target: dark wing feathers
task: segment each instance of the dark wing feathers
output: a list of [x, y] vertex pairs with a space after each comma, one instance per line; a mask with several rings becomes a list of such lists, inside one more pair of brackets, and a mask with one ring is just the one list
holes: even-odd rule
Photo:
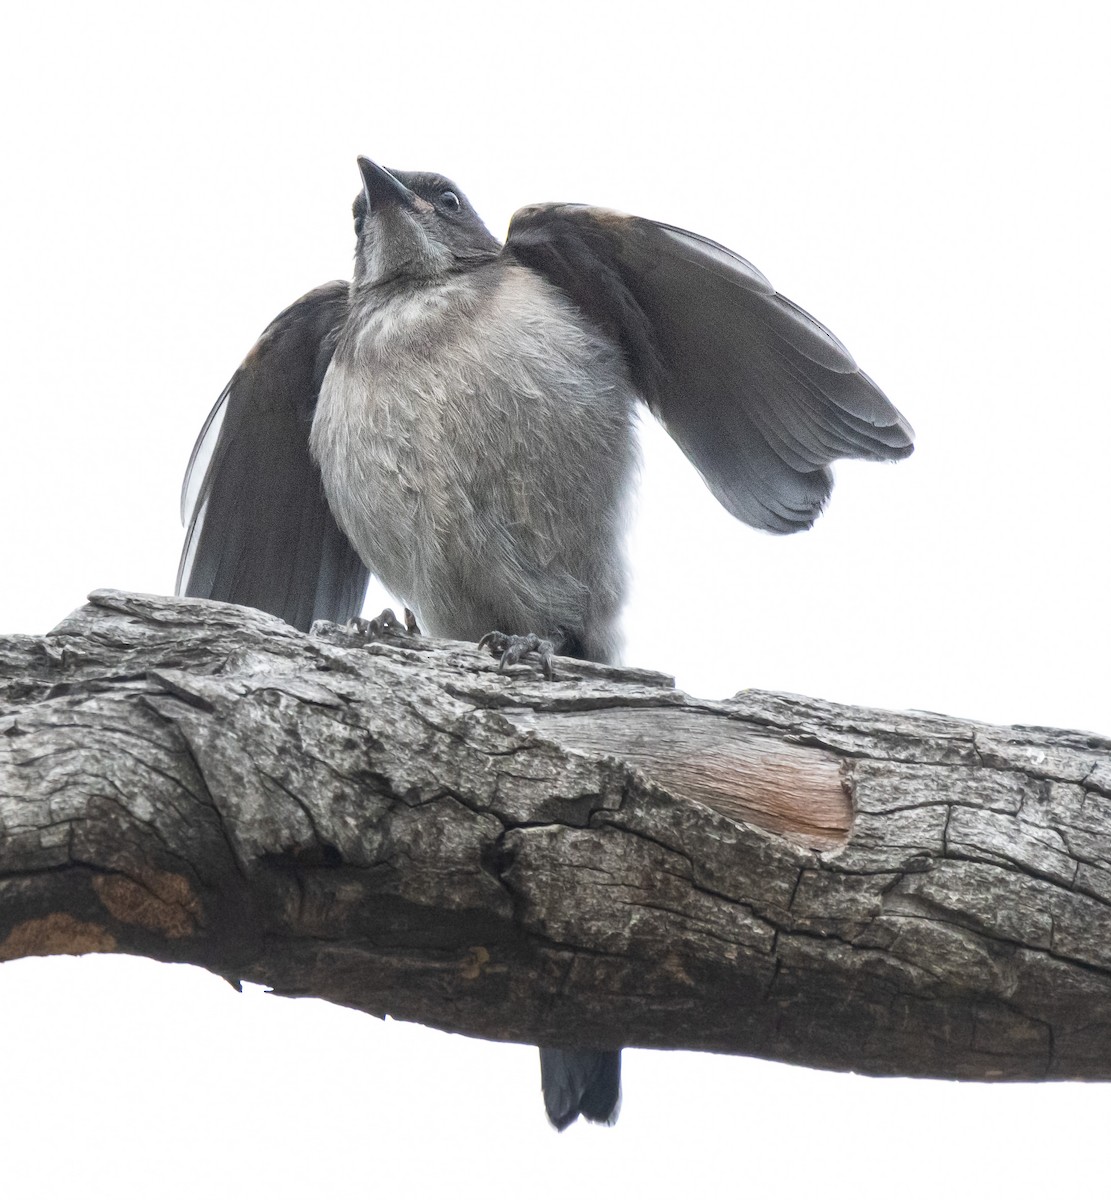
[[543, 205], [521, 210], [511, 224], [506, 249], [561, 287], [587, 315], [622, 345], [635, 386], [729, 511], [752, 526], [783, 533], [808, 527], [820, 512], [833, 485], [829, 465], [840, 457], [893, 460], [911, 453], [913, 433], [907, 423], [832, 333], [798, 306], [778, 294], [756, 267], [715, 242], [670, 226], [587, 206]]
[[[721, 275], [738, 286], [758, 294], [769, 296], [776, 294], [773, 285], [755, 266], [739, 255], [718, 243], [701, 235], [663, 223], [646, 222], [657, 230], [664, 240], [672, 243], [671, 250], [675, 256]], [[610, 215], [623, 221], [631, 220], [641, 222], [641, 218], [630, 218], [615, 213]], [[583, 207], [584, 214], [598, 211]]]
[[347, 309], [348, 284], [337, 281], [313, 290], [287, 309], [269, 326], [221, 395], [196, 442], [183, 485], [182, 514], [188, 529], [177, 580], [177, 593], [249, 605], [272, 613], [303, 630], [320, 618], [343, 622], [359, 614], [369, 574], [333, 518], [325, 498], [319, 470], [309, 454], [309, 436], [318, 393]]

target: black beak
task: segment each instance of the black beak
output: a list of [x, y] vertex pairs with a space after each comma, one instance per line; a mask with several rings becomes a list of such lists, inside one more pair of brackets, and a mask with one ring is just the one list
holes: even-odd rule
[[360, 156], [357, 160], [363, 183], [364, 193], [370, 210], [376, 205], [385, 205], [392, 204], [411, 208], [416, 195], [388, 171], [367, 158]]

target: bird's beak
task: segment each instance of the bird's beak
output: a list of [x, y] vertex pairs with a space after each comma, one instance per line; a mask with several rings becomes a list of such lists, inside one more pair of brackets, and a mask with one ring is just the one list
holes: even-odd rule
[[412, 207], [417, 196], [387, 170], [367, 158], [360, 156], [357, 160], [363, 183], [364, 191], [369, 209], [373, 209], [376, 205], [386, 205], [391, 204]]

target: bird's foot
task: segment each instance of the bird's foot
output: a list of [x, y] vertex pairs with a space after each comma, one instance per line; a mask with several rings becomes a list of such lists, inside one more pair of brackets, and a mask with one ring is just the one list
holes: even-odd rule
[[512, 635], [495, 630], [484, 635], [478, 642], [478, 649], [489, 647], [495, 656], [500, 655], [498, 671], [504, 671], [506, 667], [518, 663], [526, 654], [533, 653], [538, 655], [542, 671], [548, 680], [555, 680], [553, 660], [555, 647], [552, 641], [541, 638], [534, 634]]
[[349, 632], [360, 635], [368, 642], [377, 640], [384, 634], [399, 636], [419, 636], [421, 632], [414, 613], [408, 608], [404, 608], [404, 623], [400, 622], [392, 608], [386, 608], [377, 616], [368, 620], [361, 617], [354, 618], [346, 625]]

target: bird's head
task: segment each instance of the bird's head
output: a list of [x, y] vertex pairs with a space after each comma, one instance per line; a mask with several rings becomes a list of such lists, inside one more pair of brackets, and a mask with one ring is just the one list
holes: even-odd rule
[[461, 191], [449, 180], [435, 173], [390, 171], [361, 156], [357, 161], [364, 185], [353, 206], [357, 242], [354, 284], [374, 287], [395, 280], [433, 279], [495, 257], [501, 248]]

